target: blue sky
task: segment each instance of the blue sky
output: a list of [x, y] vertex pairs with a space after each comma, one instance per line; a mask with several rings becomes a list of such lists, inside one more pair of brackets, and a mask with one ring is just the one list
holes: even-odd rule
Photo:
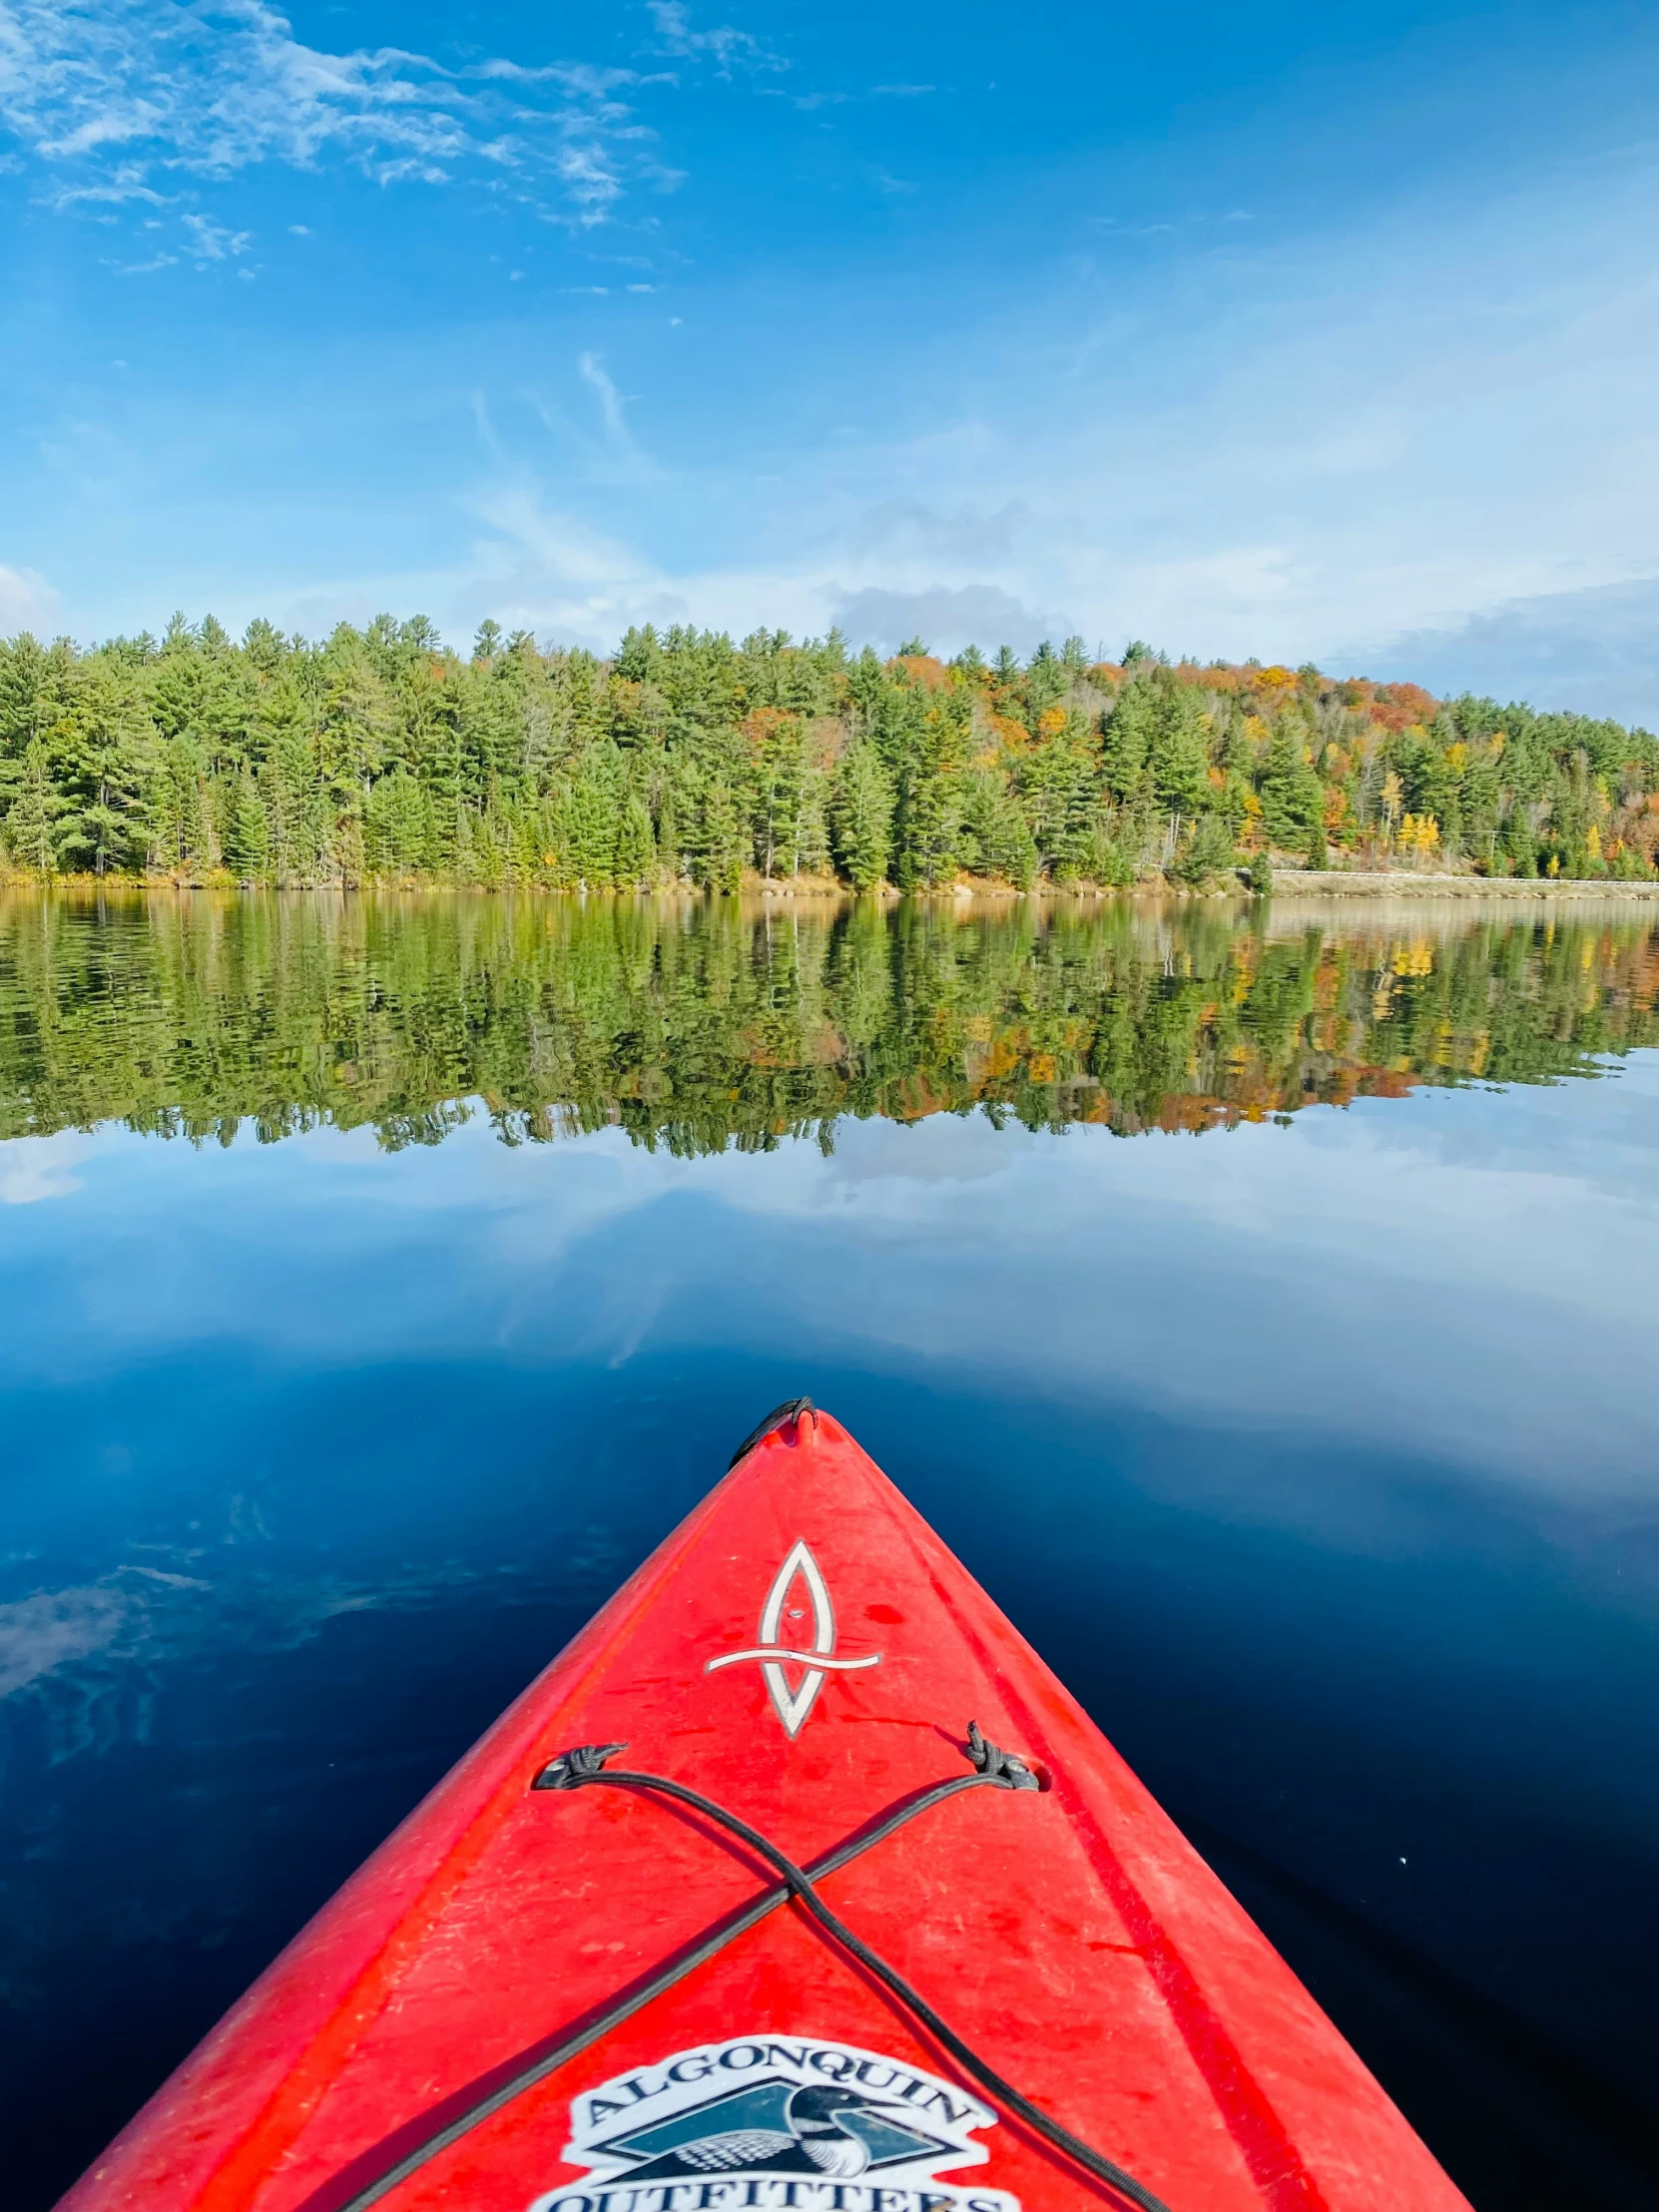
[[528, 7], [178, 5], [176, 0], [0, 0], [0, 622], [92, 636], [164, 623], [175, 606], [313, 630], [380, 609], [427, 613], [461, 643], [484, 614], [603, 648], [636, 618], [820, 631], [836, 618], [859, 640], [1030, 645], [1045, 632], [1404, 674], [1659, 720], [1659, 15], [1639, 5], [1109, 5], [653, 0]]

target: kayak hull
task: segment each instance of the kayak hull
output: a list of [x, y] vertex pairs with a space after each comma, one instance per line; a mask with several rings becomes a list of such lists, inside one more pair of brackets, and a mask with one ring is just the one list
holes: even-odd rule
[[[674, 1780], [727, 1808], [802, 1866], [825, 1856], [929, 1786], [966, 1773], [968, 1723], [1035, 1770], [1040, 1790], [974, 1789], [935, 1805], [823, 1881], [823, 1897], [995, 2070], [1177, 2212], [1462, 2208], [1464, 2200], [1307, 1991], [1026, 1642], [838, 1422], [810, 1413], [767, 1434], [284, 1951], [64, 2201], [75, 2212], [339, 2212], [415, 2146], [573, 2037], [777, 1884], [774, 1870], [692, 1808], [628, 1788], [533, 1789], [548, 1763], [579, 1746], [627, 1745], [614, 1764]], [[399, 2181], [382, 2200], [394, 2212], [689, 2212], [690, 2207], [798, 2205], [806, 2212], [1052, 2212], [1114, 2197], [972, 2081], [908, 2009], [795, 1903], [781, 1907]]]

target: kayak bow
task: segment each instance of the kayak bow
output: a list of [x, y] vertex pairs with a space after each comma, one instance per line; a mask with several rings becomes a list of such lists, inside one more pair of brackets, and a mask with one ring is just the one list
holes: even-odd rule
[[64, 2212], [1048, 2212], [1091, 2204], [1179, 2212], [1467, 2212], [1466, 2202], [1289, 1969], [1021, 1636], [837, 1422], [795, 1399], [746, 1440], [729, 1474], [294, 1940], [64, 2200]]

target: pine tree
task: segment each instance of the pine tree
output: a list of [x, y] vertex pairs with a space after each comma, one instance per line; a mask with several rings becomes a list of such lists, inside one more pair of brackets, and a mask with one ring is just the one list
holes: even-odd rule
[[730, 894], [741, 890], [747, 840], [745, 827], [729, 786], [723, 779], [712, 782], [704, 793], [701, 817], [699, 879], [709, 888]]
[[194, 738], [180, 734], [162, 743], [151, 788], [149, 820], [149, 864], [168, 871], [211, 867], [214, 857], [208, 795], [208, 768], [205, 753]]
[[374, 783], [364, 817], [365, 859], [369, 870], [374, 873], [413, 874], [423, 871], [428, 859], [429, 803], [417, 778], [401, 767]]
[[876, 748], [868, 739], [860, 739], [847, 749], [836, 769], [830, 809], [831, 848], [838, 868], [858, 891], [869, 890], [884, 881], [890, 859], [894, 796], [892, 786]]
[[566, 832], [571, 862], [581, 885], [592, 890], [610, 887], [616, 877], [619, 817], [623, 780], [620, 757], [613, 746], [586, 747], [579, 759], [569, 787], [566, 805]]
[[1157, 724], [1158, 700], [1153, 684], [1143, 679], [1125, 684], [1105, 724], [1101, 769], [1106, 787], [1118, 801], [1126, 803], [1138, 798], [1146, 787], [1148, 761]]
[[809, 779], [806, 732], [799, 718], [776, 709], [764, 709], [748, 718], [744, 728], [750, 744], [750, 777], [755, 795], [754, 849], [760, 872], [769, 880], [779, 873], [794, 874], [798, 870], [803, 815]]
[[656, 845], [649, 813], [637, 792], [629, 792], [618, 826], [614, 865], [616, 881], [620, 888], [646, 887], [654, 877], [656, 865]]
[[67, 804], [55, 787], [47, 747], [38, 736], [26, 745], [12, 789], [11, 802], [3, 824], [5, 842], [15, 863], [44, 875], [55, 873], [58, 859], [57, 824]]
[[32, 634], [24, 631], [8, 644], [0, 640], [0, 763], [22, 761], [30, 745], [45, 737], [54, 715], [51, 657]]
[[1198, 817], [1189, 835], [1178, 853], [1173, 870], [1179, 881], [1198, 886], [1231, 872], [1237, 867], [1237, 854], [1231, 830], [1225, 819], [1217, 813], [1207, 812]]
[[1200, 809], [1208, 797], [1208, 735], [1203, 721], [1201, 696], [1192, 687], [1164, 677], [1152, 686], [1156, 697], [1146, 766], [1155, 800], [1165, 813], [1189, 817]]
[[148, 725], [109, 664], [98, 664], [75, 685], [51, 733], [50, 749], [60, 788], [67, 802], [58, 835], [60, 856], [101, 875], [143, 859], [145, 853], [146, 778], [152, 764]]
[[264, 880], [271, 863], [271, 827], [253, 775], [246, 772], [232, 786], [225, 822], [224, 848], [226, 865], [243, 883]]
[[1318, 830], [1322, 839], [1324, 793], [1318, 776], [1305, 758], [1306, 730], [1299, 717], [1289, 713], [1282, 716], [1267, 750], [1256, 782], [1264, 828], [1271, 843], [1286, 849], [1305, 849]]
[[914, 704], [905, 719], [900, 735], [893, 841], [894, 876], [901, 890], [950, 882], [959, 867], [959, 727], [948, 706], [940, 703], [918, 712]]

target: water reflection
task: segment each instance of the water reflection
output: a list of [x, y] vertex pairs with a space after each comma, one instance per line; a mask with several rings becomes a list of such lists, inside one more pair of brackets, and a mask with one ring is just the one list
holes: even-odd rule
[[227, 1138], [245, 1118], [268, 1140], [315, 1125], [371, 1126], [385, 1146], [438, 1142], [478, 1097], [508, 1141], [621, 1125], [639, 1141], [688, 1155], [828, 1130], [840, 1115], [906, 1120], [979, 1106], [1035, 1129], [1093, 1122], [1119, 1133], [1205, 1127], [1432, 1084], [1535, 1082], [1592, 1072], [1597, 1056], [1659, 1041], [1659, 933], [1642, 909], [1573, 910], [1561, 920], [1421, 907], [1331, 916], [1200, 903], [1159, 913], [1126, 905], [861, 906], [761, 914], [734, 903], [193, 894], [0, 895], [0, 1137], [120, 1120], [139, 1130]]
[[43, 2207], [296, 1926], [702, 1491], [761, 1407], [806, 1387], [845, 1416], [1071, 1684], [1309, 1979], [1484, 2212], [1648, 2206], [1659, 1814], [1659, 1418], [1650, 1380], [1659, 1309], [1659, 1059], [1655, 1043], [1652, 923], [1621, 907], [1545, 922], [1475, 912], [1077, 908], [764, 913], [609, 902], [193, 897], [4, 901], [0, 912], [0, 1405], [8, 1456], [0, 1509], [0, 2069], [16, 2094], [7, 2183], [27, 2212]]

